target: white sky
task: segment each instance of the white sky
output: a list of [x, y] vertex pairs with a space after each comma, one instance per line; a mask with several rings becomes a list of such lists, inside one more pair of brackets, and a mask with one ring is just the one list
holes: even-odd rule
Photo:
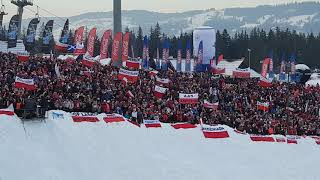
[[[279, 4], [291, 2], [298, 2], [309, 1], [307, 0], [122, 0], [122, 8], [130, 10], [133, 9], [139, 9], [156, 11], [161, 12], [173, 12], [191, 10], [207, 9], [212, 8], [221, 9], [231, 7], [250, 7], [259, 5], [272, 4]], [[87, 12], [102, 11], [108, 11], [112, 10], [112, 4], [113, 0], [34, 0], [34, 3], [42, 8], [60, 16], [71, 16], [76, 15]], [[12, 0], [2, 0], [10, 17], [16, 13], [16, 7], [9, 2]], [[31, 17], [35, 14], [29, 10], [25, 9], [24, 18]], [[40, 16], [53, 16], [44, 11], [40, 10]], [[36, 6], [27, 8], [36, 11]], [[9, 19], [7, 16], [5, 19]]]

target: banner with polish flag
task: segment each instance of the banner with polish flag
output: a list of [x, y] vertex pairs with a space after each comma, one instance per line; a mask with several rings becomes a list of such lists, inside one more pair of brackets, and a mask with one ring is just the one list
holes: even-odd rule
[[126, 70], [121, 68], [119, 71], [119, 72], [118, 76], [119, 80], [123, 80], [125, 78], [128, 80], [126, 81], [133, 83], [133, 82], [137, 82], [139, 74], [139, 71], [134, 71]]
[[28, 61], [30, 57], [30, 53], [26, 52], [18, 52], [17, 55], [17, 59], [21, 62], [27, 62]]
[[257, 105], [257, 109], [260, 110], [265, 111], [266, 112], [270, 110], [269, 103], [270, 102], [259, 102], [258, 100]]
[[114, 123], [125, 122], [125, 120], [123, 116], [118, 114], [108, 114], [102, 119], [107, 123]]
[[92, 68], [94, 65], [96, 61], [94, 59], [88, 52], [83, 56], [83, 60], [81, 60], [81, 64], [82, 64], [90, 68]]
[[199, 102], [198, 97], [199, 99], [199, 95], [198, 93], [194, 94], [189, 94], [179, 93], [179, 103], [182, 104], [197, 104]]
[[2, 115], [13, 116], [14, 114], [14, 109], [12, 103], [8, 108], [2, 109], [0, 109], [0, 115]]
[[160, 84], [166, 85], [170, 83], [170, 80], [166, 78], [162, 78], [156, 77], [156, 82]]
[[154, 77], [155, 76], [160, 72], [156, 70], [151, 70], [153, 71], [149, 71], [149, 76], [153, 77], [152, 76]]
[[286, 136], [287, 138], [287, 144], [298, 144], [298, 139], [301, 139], [301, 137], [295, 136], [288, 136], [290, 135]]
[[24, 79], [17, 76], [16, 75], [15, 82], [15, 88], [20, 88], [25, 89], [29, 91], [31, 91], [36, 90], [36, 86], [34, 80], [35, 79]]
[[237, 69], [233, 71], [233, 77], [236, 78], [250, 78], [250, 74], [251, 74], [249, 70], [250, 69], [243, 69], [237, 68]]
[[275, 142], [275, 139], [271, 136], [256, 135], [250, 135], [250, 139], [254, 142]]
[[156, 85], [155, 87], [154, 94], [158, 99], [159, 97], [159, 99], [164, 97], [166, 92], [168, 89], [166, 88], [161, 87]]
[[206, 108], [210, 109], [217, 110], [219, 106], [219, 102], [213, 103], [208, 102], [210, 101], [204, 100], [204, 102], [203, 106]]
[[63, 53], [67, 53], [68, 51], [68, 46], [70, 45], [59, 42], [56, 42], [55, 46], [55, 50], [58, 52]]
[[143, 120], [144, 124], [146, 128], [160, 128], [161, 126], [161, 124], [159, 120]]
[[212, 126], [208, 125], [203, 125], [202, 123], [201, 127], [202, 125], [202, 131], [205, 138], [217, 139], [224, 138], [228, 138], [230, 137], [228, 131], [221, 125]]

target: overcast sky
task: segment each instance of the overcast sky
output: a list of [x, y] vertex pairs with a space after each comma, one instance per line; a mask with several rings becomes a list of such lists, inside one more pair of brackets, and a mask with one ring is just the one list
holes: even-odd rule
[[[229, 7], [250, 7], [259, 5], [270, 4], [278, 4], [292, 2], [298, 2], [309, 1], [307, 0], [122, 0], [122, 5], [123, 9], [139, 9], [156, 11], [161, 12], [178, 12], [190, 10], [207, 9], [212, 8], [221, 9]], [[112, 10], [112, 4], [113, 0], [34, 0], [34, 3], [42, 8], [60, 16], [69, 16], [76, 15], [87, 12], [100, 11], [108, 11]], [[6, 9], [10, 16], [16, 13], [16, 7], [10, 3], [10, 0], [3, 0]], [[33, 6], [25, 9], [24, 18], [34, 16], [35, 13], [27, 9], [35, 11], [37, 7]], [[40, 10], [40, 16], [53, 16], [48, 13], [44, 11]]]

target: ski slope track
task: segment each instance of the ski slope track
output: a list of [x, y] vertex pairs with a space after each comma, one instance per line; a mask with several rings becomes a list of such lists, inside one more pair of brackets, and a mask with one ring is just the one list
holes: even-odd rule
[[27, 122], [23, 124], [16, 116], [0, 116], [0, 180], [121, 180], [199, 180], [203, 179], [224, 180], [319, 180], [320, 154], [320, 145], [316, 144], [312, 138], [307, 138], [297, 144], [252, 142], [248, 136], [235, 133], [233, 129], [226, 127], [231, 138], [223, 139], [205, 139], [200, 128], [176, 130], [167, 124], [162, 124], [162, 128], [148, 128], [135, 126], [128, 122], [106, 124], [103, 120], [103, 115], [97, 115], [100, 121], [95, 123], [77, 123], [73, 122], [70, 114], [60, 111], [54, 111], [64, 114], [64, 118], [54, 118], [49, 114], [45, 122]]

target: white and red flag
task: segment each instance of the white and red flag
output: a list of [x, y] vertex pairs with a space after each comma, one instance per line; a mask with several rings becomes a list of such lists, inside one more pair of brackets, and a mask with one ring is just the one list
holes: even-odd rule
[[208, 102], [210, 101], [204, 100], [204, 102], [203, 106], [206, 108], [210, 109], [217, 110], [219, 106], [219, 102], [213, 103]]
[[137, 82], [139, 74], [139, 71], [134, 71], [126, 70], [121, 68], [119, 71], [119, 72], [118, 76], [119, 80], [123, 80], [125, 77], [127, 80], [127, 81], [132, 83]]
[[265, 88], [273, 87], [272, 86], [272, 82], [266, 78], [265, 77], [261, 77], [259, 82], [259, 86]]
[[211, 72], [214, 74], [218, 74], [217, 75], [221, 74], [225, 74], [226, 70], [225, 68], [221, 68], [216, 66], [217, 67], [212, 68]]
[[171, 126], [175, 129], [193, 129], [197, 127], [196, 125], [190, 123], [184, 122], [183, 123], [179, 123], [171, 124]]
[[160, 71], [154, 70], [150, 71], [149, 72], [149, 76], [156, 76], [159, 72]]
[[17, 55], [17, 59], [21, 62], [27, 62], [28, 61], [30, 57], [30, 53], [26, 52], [18, 52]]
[[2, 115], [13, 116], [14, 114], [14, 109], [12, 103], [8, 108], [2, 109], [0, 109], [0, 115]]
[[199, 95], [198, 93], [194, 94], [187, 94], [179, 93], [179, 103], [182, 104], [197, 104], [199, 102], [198, 97], [199, 99]]
[[250, 78], [250, 73], [249, 69], [241, 69], [237, 68], [237, 69], [233, 71], [233, 77], [236, 78]]
[[20, 88], [25, 89], [30, 91], [35, 90], [36, 90], [36, 86], [34, 80], [35, 79], [24, 79], [17, 76], [15, 79], [15, 88]]
[[257, 109], [260, 110], [265, 111], [266, 112], [270, 110], [270, 107], [269, 102], [259, 102], [258, 100], [257, 105]]
[[96, 61], [94, 59], [88, 52], [83, 56], [83, 60], [81, 61], [81, 65], [82, 64], [90, 68], [92, 68], [94, 65]]
[[166, 78], [162, 78], [156, 77], [156, 82], [160, 84], [166, 85], [170, 83], [170, 80]]
[[127, 90], [126, 96], [133, 98], [134, 98], [134, 94], [129, 90], [128, 92]]
[[164, 97], [166, 92], [168, 89], [166, 88], [161, 87], [156, 85], [155, 87], [154, 94], [158, 99], [159, 97], [159, 99]]
[[159, 120], [144, 120], [144, 124], [146, 128], [160, 128], [161, 126], [161, 124]]
[[103, 120], [107, 123], [112, 123], [125, 122], [125, 121], [124, 117], [118, 114], [107, 114], [106, 117], [103, 118]]
[[255, 142], [275, 142], [275, 139], [271, 136], [256, 135], [250, 135], [250, 139]]
[[67, 53], [68, 51], [68, 44], [65, 44], [60, 42], [56, 42], [55, 46], [55, 50], [62, 53]]

